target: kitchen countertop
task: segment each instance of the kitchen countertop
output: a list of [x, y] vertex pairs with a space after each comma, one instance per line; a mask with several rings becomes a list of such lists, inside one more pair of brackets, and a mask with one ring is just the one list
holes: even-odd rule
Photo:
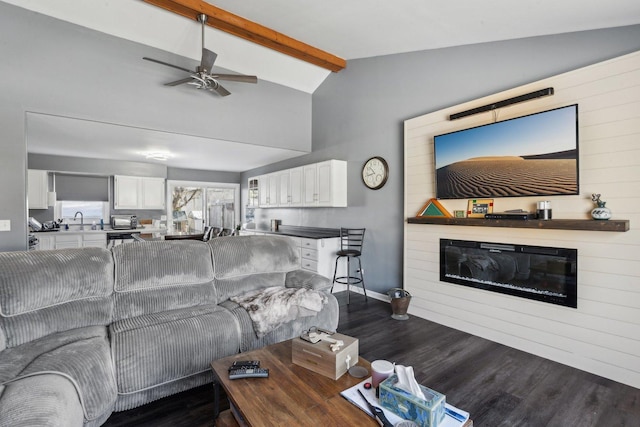
[[[340, 229], [313, 227], [296, 226], [280, 225], [278, 231], [273, 231], [267, 228], [246, 229], [242, 231], [255, 232], [276, 235], [314, 239], [333, 238], [340, 237]], [[179, 235], [184, 233], [168, 233], [167, 229], [153, 228], [119, 229], [112, 229], [111, 227], [105, 226], [103, 230], [91, 230], [91, 225], [85, 225], [84, 230], [80, 230], [78, 226], [71, 226], [69, 230], [62, 229], [55, 231], [44, 231], [32, 232], [37, 235], [56, 234], [91, 234], [102, 233], [106, 234], [123, 233], [134, 233], [138, 232], [142, 234], [154, 234], [154, 237], [160, 237], [166, 234]]]
[[294, 226], [280, 225], [278, 231], [274, 231], [264, 228], [248, 229], [242, 230], [250, 232], [253, 231], [268, 234], [314, 239], [333, 238], [340, 237], [340, 229], [326, 228], [312, 227]]
[[91, 225], [85, 225], [84, 230], [80, 230], [78, 226], [71, 226], [69, 230], [64, 229], [60, 229], [53, 231], [36, 231], [32, 233], [40, 235], [53, 234], [87, 234], [104, 233], [108, 234], [115, 233], [134, 233], [138, 232], [143, 233], [159, 233], [166, 232], [166, 229], [154, 228], [147, 228], [125, 229], [113, 229], [110, 227], [105, 226], [103, 230], [99, 229], [93, 230], [91, 229]]

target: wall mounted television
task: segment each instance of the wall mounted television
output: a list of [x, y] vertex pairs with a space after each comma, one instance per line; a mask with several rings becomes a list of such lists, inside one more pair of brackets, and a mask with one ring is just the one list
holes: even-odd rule
[[579, 194], [578, 139], [578, 105], [574, 104], [525, 116], [440, 135], [434, 136], [434, 156], [436, 176], [436, 198], [443, 199], [573, 195]]

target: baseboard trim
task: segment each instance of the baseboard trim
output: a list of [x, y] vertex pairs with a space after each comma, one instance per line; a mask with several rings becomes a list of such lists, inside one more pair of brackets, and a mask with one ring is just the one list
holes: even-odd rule
[[[367, 297], [370, 297], [374, 299], [388, 303], [390, 302], [390, 298], [388, 295], [379, 293], [371, 290], [367, 289]], [[346, 285], [337, 283], [334, 286], [332, 293], [336, 293], [346, 291], [347, 289]], [[364, 296], [364, 293], [362, 287], [355, 285], [355, 286], [349, 286], [350, 292], [357, 293]]]

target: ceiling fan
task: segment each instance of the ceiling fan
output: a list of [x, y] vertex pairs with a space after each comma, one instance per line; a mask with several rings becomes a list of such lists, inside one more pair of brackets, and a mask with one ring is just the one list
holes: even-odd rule
[[212, 68], [218, 55], [204, 47], [204, 38], [205, 24], [207, 20], [207, 16], [203, 14], [198, 14], [198, 20], [202, 26], [202, 56], [200, 65], [196, 67], [196, 71], [191, 70], [148, 57], [142, 59], [188, 72], [191, 76], [172, 82], [166, 83], [165, 86], [177, 86], [181, 84], [187, 84], [192, 85], [199, 89], [203, 89], [211, 91], [223, 96], [227, 96], [231, 94], [228, 90], [223, 87], [218, 80], [222, 80], [247, 83], [257, 83], [257, 77], [248, 75], [212, 73]]

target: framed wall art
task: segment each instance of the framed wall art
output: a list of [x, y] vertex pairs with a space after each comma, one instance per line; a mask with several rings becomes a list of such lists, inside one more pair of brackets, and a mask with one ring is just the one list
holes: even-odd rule
[[468, 201], [467, 216], [469, 218], [484, 218], [485, 214], [489, 213], [493, 213], [493, 199], [471, 199]]

